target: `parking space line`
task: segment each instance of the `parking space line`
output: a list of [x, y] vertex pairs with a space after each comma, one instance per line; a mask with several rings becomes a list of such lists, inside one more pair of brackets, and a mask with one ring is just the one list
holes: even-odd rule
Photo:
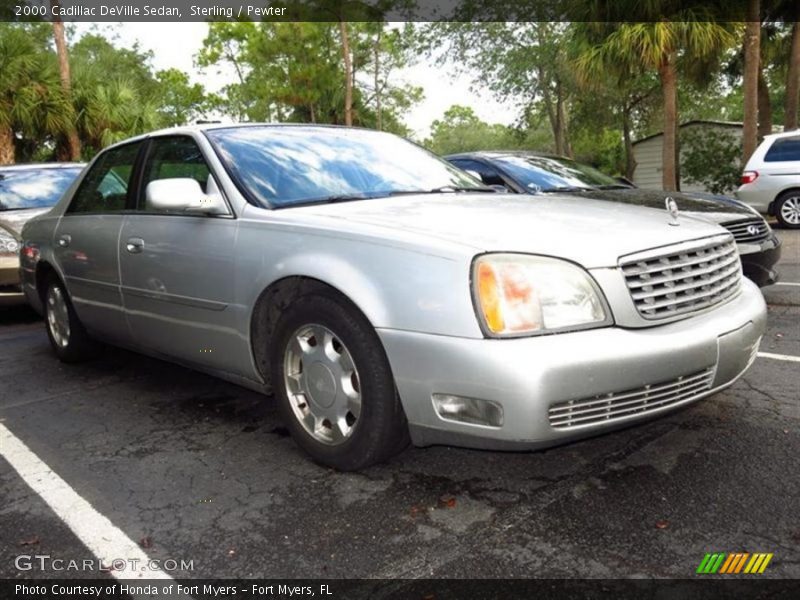
[[757, 356], [759, 357], [792, 362], [800, 362], [800, 357], [796, 356], [763, 352], [758, 352]]
[[790, 282], [778, 282], [772, 285], [787, 286], [795, 286], [800, 287], [800, 283]]
[[103, 565], [114, 567], [109, 573], [118, 579], [128, 579], [142, 577], [149, 579], [173, 579], [162, 570], [150, 567], [155, 565], [141, 548], [129, 538], [106, 517], [97, 511], [8, 429], [0, 422], [0, 456], [10, 463], [24, 481], [46, 503]]

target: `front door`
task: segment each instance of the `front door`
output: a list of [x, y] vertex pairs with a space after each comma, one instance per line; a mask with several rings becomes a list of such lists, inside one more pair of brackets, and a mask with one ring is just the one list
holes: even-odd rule
[[237, 332], [237, 317], [241, 314], [235, 305], [235, 285], [234, 256], [237, 221], [230, 215], [213, 216], [157, 211], [145, 205], [143, 199], [148, 183], [161, 179], [190, 177], [196, 179], [205, 193], [219, 193], [216, 183], [196, 142], [189, 136], [153, 137], [144, 165], [138, 211], [126, 217], [119, 239], [119, 249], [122, 290], [126, 314], [136, 343], [145, 349], [183, 360], [233, 372], [241, 372], [240, 354], [243, 343]]

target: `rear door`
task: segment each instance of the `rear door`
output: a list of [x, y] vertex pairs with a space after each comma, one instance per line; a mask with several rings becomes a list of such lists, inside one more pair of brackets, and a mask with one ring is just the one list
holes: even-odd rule
[[205, 193], [219, 193], [219, 188], [197, 143], [188, 135], [153, 137], [146, 154], [136, 212], [127, 216], [119, 240], [119, 249], [122, 290], [128, 320], [137, 345], [171, 357], [236, 373], [242, 367], [238, 359], [245, 344], [237, 332], [237, 313], [234, 304], [236, 221], [231, 214], [214, 216], [177, 212], [160, 212], [146, 208], [143, 198], [147, 185], [156, 180], [172, 178], [195, 178]]
[[81, 321], [88, 330], [112, 341], [127, 342], [129, 332], [122, 308], [117, 250], [119, 236], [126, 209], [131, 208], [135, 200], [131, 183], [142, 142], [135, 142], [108, 150], [91, 166], [72, 199], [70, 205], [57, 226], [53, 243], [56, 262], [60, 268], [75, 309]]
[[783, 190], [796, 185], [800, 182], [800, 135], [779, 138], [775, 140], [765, 154], [764, 159], [765, 166], [763, 175], [770, 179], [770, 188]]

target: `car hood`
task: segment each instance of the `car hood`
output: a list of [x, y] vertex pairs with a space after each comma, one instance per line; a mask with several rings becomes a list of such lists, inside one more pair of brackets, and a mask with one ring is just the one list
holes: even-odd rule
[[39, 208], [4, 211], [0, 211], [0, 226], [19, 237], [23, 227], [28, 221], [35, 217], [50, 211], [51, 207]]
[[346, 231], [341, 221], [380, 228], [376, 233], [396, 239], [415, 234], [468, 246], [474, 251], [504, 251], [549, 255], [568, 259], [589, 268], [615, 266], [620, 256], [643, 250], [727, 232], [717, 226], [688, 216], [679, 216], [680, 226], [671, 226], [667, 210], [560, 195], [525, 196], [510, 194], [487, 194], [448, 193], [405, 196], [332, 204], [314, 205], [290, 210], [295, 214], [335, 219], [340, 223], [335, 229]]
[[666, 198], [670, 197], [675, 200], [680, 211], [718, 223], [724, 223], [756, 216], [748, 209], [732, 200], [714, 199], [693, 196], [689, 193], [671, 192], [632, 188], [613, 190], [593, 190], [570, 192], [569, 195], [588, 199], [609, 201], [664, 210]]

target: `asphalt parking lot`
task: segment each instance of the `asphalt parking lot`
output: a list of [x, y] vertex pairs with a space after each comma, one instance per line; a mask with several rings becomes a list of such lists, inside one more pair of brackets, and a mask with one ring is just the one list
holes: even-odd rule
[[[358, 474], [343, 474], [315, 466], [299, 451], [278, 419], [273, 400], [193, 371], [117, 349], [107, 349], [99, 359], [83, 365], [61, 365], [52, 355], [42, 322], [27, 310], [4, 311], [0, 319], [0, 421], [62, 480], [152, 558], [176, 560], [173, 576], [183, 578], [369, 578], [692, 577], [706, 552], [767, 552], [775, 555], [762, 577], [800, 579], [800, 363], [785, 358], [800, 357], [800, 231], [777, 231], [785, 244], [780, 271], [784, 284], [763, 289], [769, 305], [769, 327], [760, 351], [782, 358], [760, 356], [746, 376], [726, 391], [655, 422], [544, 452], [502, 453], [439, 447], [407, 450], [393, 461]], [[4, 459], [0, 456], [0, 578], [89, 577], [99, 573], [18, 567], [19, 555], [44, 555], [82, 562], [94, 553]]]

